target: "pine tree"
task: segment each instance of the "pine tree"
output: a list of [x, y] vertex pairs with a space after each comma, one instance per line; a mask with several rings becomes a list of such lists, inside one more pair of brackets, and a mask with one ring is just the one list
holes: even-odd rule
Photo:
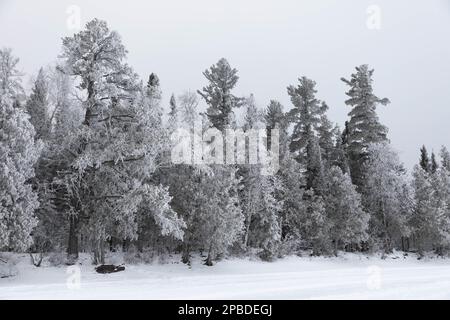
[[160, 87], [160, 82], [159, 78], [155, 73], [151, 73], [148, 80], [146, 90], [146, 95], [151, 98], [153, 98], [159, 100], [161, 99], [162, 95]]
[[438, 168], [438, 165], [435, 154], [433, 151], [431, 155], [430, 172], [434, 174], [434, 172], [435, 174]]
[[36, 131], [36, 139], [46, 139], [50, 133], [51, 127], [51, 123], [49, 107], [49, 90], [47, 81], [45, 73], [43, 69], [41, 68], [36, 79], [32, 92], [26, 104], [26, 108], [27, 112], [30, 116], [30, 121], [34, 127]]
[[321, 149], [322, 158], [329, 166], [329, 162], [332, 161], [333, 151], [335, 147], [334, 137], [336, 128], [334, 127], [332, 123], [325, 114], [321, 116], [319, 127], [317, 128], [318, 134], [318, 142]]
[[324, 126], [321, 124], [328, 106], [315, 97], [316, 91], [315, 87], [316, 83], [305, 77], [299, 79], [300, 84], [296, 87], [292, 86], [288, 87], [288, 93], [295, 108], [288, 113], [289, 120], [295, 124], [291, 138], [290, 148], [300, 162], [304, 163], [306, 170], [306, 189], [312, 189], [320, 196], [323, 186], [324, 163], [322, 157], [322, 151], [320, 147], [318, 135], [318, 128], [322, 129], [321, 136], [325, 138]]
[[450, 172], [450, 153], [445, 146], [442, 146], [440, 153], [441, 160], [441, 164], [443, 168]]
[[268, 106], [265, 111], [264, 118], [266, 124], [267, 146], [269, 150], [271, 147], [271, 138], [273, 129], [279, 129], [280, 149], [280, 155], [282, 156], [283, 153], [286, 152], [285, 143], [287, 143], [288, 136], [287, 129], [288, 125], [286, 117], [283, 111], [283, 107], [280, 102], [275, 100], [271, 100]]
[[[300, 84], [296, 87], [292, 86], [288, 87], [288, 93], [294, 106], [287, 116], [294, 126], [289, 149], [304, 168], [305, 185], [301, 187], [302, 190], [294, 200], [294, 207], [300, 208], [296, 217], [292, 222], [298, 232], [297, 236], [301, 238], [306, 246], [311, 249], [315, 256], [329, 251], [329, 224], [326, 218], [325, 203], [323, 197], [325, 189], [325, 165], [323, 155], [329, 156], [330, 149], [331, 125], [325, 114], [328, 108], [326, 104], [316, 98], [316, 83], [305, 77], [299, 79]], [[290, 207], [293, 202], [287, 202]]]
[[20, 60], [12, 55], [12, 49], [8, 48], [0, 49], [0, 97], [9, 97], [12, 101], [13, 106], [17, 106], [19, 96], [23, 94], [22, 79], [23, 74], [16, 68]]
[[151, 111], [156, 114], [158, 121], [158, 125], [162, 125], [163, 109], [161, 105], [162, 95], [159, 77], [155, 73], [151, 73], [149, 77], [147, 84], [146, 90], [147, 104], [149, 108], [154, 109]]
[[209, 84], [197, 93], [204, 99], [208, 106], [206, 114], [212, 125], [219, 130], [222, 131], [230, 124], [230, 118], [234, 109], [243, 105], [245, 99], [234, 96], [231, 92], [237, 84], [239, 78], [237, 74], [239, 72], [235, 69], [232, 69], [227, 60], [223, 58], [203, 73]]
[[422, 146], [421, 150], [419, 151], [421, 152], [420, 159], [420, 165], [424, 171], [428, 172], [430, 171], [430, 161], [427, 150], [425, 146]]
[[306, 174], [305, 172], [306, 180], [306, 189], [312, 189], [318, 195], [322, 195], [324, 187], [324, 174], [325, 170], [322, 158], [321, 150], [319, 144], [318, 139], [314, 137], [311, 137], [307, 145], [306, 152], [307, 156], [306, 167]]
[[180, 105], [179, 109], [180, 111], [180, 120], [182, 124], [189, 130], [193, 130], [196, 122], [200, 120], [198, 109], [199, 101], [197, 94], [194, 92], [188, 91], [179, 96]]
[[348, 159], [346, 147], [344, 134], [340, 132], [339, 128], [337, 126], [335, 129], [335, 144], [331, 157], [332, 159], [331, 164], [338, 167], [342, 170], [343, 173], [350, 174], [349, 162]]
[[387, 141], [387, 135], [388, 129], [380, 123], [376, 111], [377, 104], [387, 105], [390, 101], [386, 98], [378, 98], [373, 92], [373, 69], [369, 69], [368, 65], [362, 65], [356, 68], [356, 73], [352, 74], [350, 80], [343, 78], [341, 80], [350, 87], [349, 91], [345, 94], [350, 98], [344, 102], [353, 109], [349, 113], [350, 118], [348, 125], [348, 132], [346, 132], [348, 140], [348, 149], [350, 164], [351, 174], [353, 182], [360, 188], [363, 184], [363, 178], [364, 174], [363, 169], [364, 163], [367, 159], [367, 149], [369, 144]]
[[288, 87], [288, 93], [294, 106], [294, 108], [288, 112], [289, 121], [295, 124], [291, 138], [290, 150], [300, 159], [312, 137], [316, 137], [316, 129], [320, 126], [321, 118], [327, 109], [327, 105], [314, 97], [317, 92], [315, 88], [316, 84], [314, 81], [302, 76], [299, 80], [300, 84], [296, 87], [292, 86]]
[[179, 110], [178, 108], [176, 99], [174, 94], [173, 93], [170, 99], [170, 103], [169, 120], [168, 118], [169, 126], [169, 130], [172, 131], [178, 128], [179, 122]]

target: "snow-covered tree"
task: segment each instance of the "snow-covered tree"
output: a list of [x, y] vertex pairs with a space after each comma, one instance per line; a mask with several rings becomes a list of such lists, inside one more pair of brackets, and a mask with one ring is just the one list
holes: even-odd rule
[[0, 248], [7, 249], [22, 250], [26, 250], [32, 243], [31, 233], [37, 222], [34, 211], [38, 208], [39, 204], [37, 194], [33, 191], [29, 180], [34, 177], [34, 166], [39, 156], [40, 150], [40, 144], [36, 144], [34, 140], [35, 130], [28, 120], [28, 116], [20, 109], [14, 108], [8, 98], [2, 97], [0, 103], [0, 215]]
[[426, 166], [429, 170], [424, 170], [422, 160], [419, 165], [415, 166], [413, 172], [413, 180], [412, 185], [414, 192], [414, 208], [412, 217], [410, 223], [413, 233], [413, 241], [419, 252], [419, 254], [423, 254], [425, 250], [429, 250], [434, 249], [437, 253], [442, 254], [444, 250], [448, 250], [450, 243], [450, 177], [448, 171], [442, 166], [437, 169], [437, 164]]
[[322, 159], [329, 165], [332, 160], [332, 158], [335, 146], [335, 140], [334, 142], [336, 128], [333, 124], [324, 113], [321, 117], [319, 127], [317, 128], [318, 134], [318, 141], [321, 151], [322, 155]]
[[168, 125], [169, 131], [172, 132], [179, 128], [180, 120], [180, 113], [175, 96], [173, 93], [170, 99], [170, 110], [168, 116], [169, 114]]
[[364, 212], [361, 201], [361, 196], [357, 193], [356, 188], [352, 183], [349, 175], [342, 172], [341, 168], [333, 166], [328, 170], [326, 178], [326, 190], [324, 199], [327, 215], [327, 221], [330, 227], [329, 232], [330, 238], [333, 242], [335, 253], [339, 249], [350, 249], [349, 246], [355, 245], [357, 248], [363, 242], [368, 240], [369, 213]]
[[286, 151], [287, 153], [288, 141], [288, 131], [287, 133], [288, 125], [288, 121], [286, 115], [284, 114], [283, 107], [281, 103], [275, 100], [271, 100], [265, 111], [264, 116], [265, 124], [266, 122], [267, 147], [270, 151], [271, 145], [272, 129], [279, 129], [279, 138], [280, 154], [281, 158]]
[[434, 174], [434, 172], [435, 174], [438, 168], [438, 165], [435, 153], [433, 152], [432, 151], [431, 157], [430, 168], [430, 172]]
[[85, 97], [83, 105], [85, 112], [83, 124], [78, 130], [71, 145], [73, 157], [71, 164], [72, 170], [62, 178], [67, 187], [72, 211], [68, 253], [77, 256], [78, 223], [83, 222], [81, 226], [89, 237], [95, 256], [95, 262], [103, 262], [104, 242], [113, 237], [132, 240], [138, 238], [138, 217], [142, 214], [152, 216], [162, 235], [169, 234], [182, 239], [184, 224], [169, 206], [170, 196], [164, 187], [148, 183], [158, 165], [157, 160], [163, 149], [162, 143], [165, 134], [161, 125], [160, 98], [159, 80], [151, 75], [146, 89], [139, 84], [137, 76], [125, 62], [127, 52], [117, 32], [109, 30], [106, 22], [95, 19], [87, 23], [86, 29], [72, 36], [63, 39], [63, 52], [61, 57], [65, 60], [65, 72], [80, 81], [78, 88]]
[[[280, 214], [282, 209], [283, 203], [282, 199], [277, 199], [277, 195], [281, 192], [282, 186], [277, 176], [272, 176], [262, 175], [261, 170], [261, 165], [250, 164], [240, 166], [239, 174], [241, 178], [240, 196], [241, 204], [245, 217], [244, 248], [252, 247], [262, 249], [261, 256], [266, 259], [272, 259], [276, 254], [281, 238], [281, 223]], [[263, 116], [261, 112], [256, 106], [252, 97], [248, 102], [245, 118], [244, 130], [249, 130], [264, 129]]]
[[27, 112], [30, 116], [30, 121], [34, 127], [36, 132], [36, 139], [46, 139], [50, 133], [51, 127], [51, 120], [49, 106], [50, 106], [49, 97], [49, 87], [44, 70], [41, 68], [35, 81], [33, 89], [31, 94], [26, 104], [26, 108]]
[[197, 193], [193, 194], [191, 200], [196, 206], [191, 213], [192, 217], [192, 225], [195, 229], [194, 235], [199, 243], [201, 248], [205, 250], [208, 254], [205, 264], [211, 266], [214, 260], [224, 255], [227, 251], [239, 238], [242, 234], [244, 227], [244, 217], [239, 203], [238, 192], [238, 181], [235, 170], [228, 167], [221, 166], [217, 166], [208, 174], [203, 174], [200, 178], [201, 187]]
[[231, 91], [235, 88], [239, 78], [237, 70], [232, 68], [231, 67], [226, 59], [222, 58], [218, 62], [203, 73], [209, 84], [197, 93], [205, 100], [208, 106], [206, 114], [207, 114], [209, 120], [214, 127], [221, 131], [223, 131], [230, 123], [230, 118], [234, 108], [237, 108], [243, 105], [245, 99], [234, 96]]
[[399, 159], [397, 154], [387, 142], [381, 142], [368, 145], [368, 158], [364, 168], [365, 175], [364, 177], [365, 181], [363, 193], [363, 203], [365, 208], [370, 215], [370, 227], [369, 231], [373, 245], [382, 249], [386, 252], [390, 252], [401, 239], [401, 237], [405, 237], [409, 236], [409, 231], [407, 227], [411, 206], [410, 197], [411, 199], [406, 173]]
[[149, 77], [146, 88], [146, 95], [148, 99], [147, 103], [149, 108], [153, 109], [153, 111], [156, 115], [158, 120], [158, 125], [162, 125], [163, 109], [161, 102], [162, 98], [162, 94], [160, 82], [159, 77], [155, 73], [151, 73]]
[[280, 216], [283, 206], [283, 202], [277, 199], [276, 195], [282, 188], [280, 182], [276, 176], [266, 176], [254, 171], [256, 168], [250, 168], [249, 172], [245, 178], [244, 183], [243, 209], [246, 216], [246, 220], [245, 241], [244, 245], [263, 250], [261, 256], [265, 259], [271, 259], [277, 254], [278, 246], [281, 240], [281, 221]]
[[310, 189], [314, 191], [318, 195], [322, 195], [324, 190], [324, 177], [325, 171], [324, 164], [322, 160], [322, 155], [318, 139], [313, 136], [310, 140], [307, 145], [306, 152], [307, 156], [306, 163], [306, 170], [305, 174], [306, 180], [306, 189]]
[[18, 96], [23, 94], [22, 79], [23, 74], [18, 70], [17, 66], [20, 60], [12, 55], [12, 49], [8, 48], [2, 48], [0, 51], [0, 97], [8, 97], [13, 100], [13, 103], [16, 103]]
[[348, 158], [345, 141], [343, 135], [337, 126], [335, 129], [335, 145], [331, 155], [331, 165], [337, 166], [337, 167], [341, 168], [342, 172], [347, 173], [345, 174], [350, 174], [350, 171]]
[[321, 123], [321, 118], [327, 110], [326, 104], [317, 99], [316, 96], [317, 91], [315, 88], [316, 84], [313, 80], [303, 77], [299, 79], [299, 86], [288, 86], [288, 93], [294, 106], [294, 108], [288, 112], [289, 121], [294, 124], [290, 147], [292, 152], [300, 159], [308, 157], [306, 149], [308, 144], [313, 140], [311, 138], [317, 136], [317, 129]]
[[22, 251], [28, 249], [32, 243], [31, 233], [37, 224], [35, 212], [39, 205], [37, 194], [33, 191], [30, 181], [35, 175], [34, 167], [40, 154], [41, 144], [35, 141], [35, 131], [23, 109], [14, 107], [14, 100], [23, 90], [18, 79], [16, 67], [18, 59], [14, 58], [10, 50], [0, 50], [0, 183], [0, 250], [13, 250]]
[[423, 170], [424, 170], [427, 172], [431, 171], [430, 170], [430, 161], [427, 149], [426, 148], [424, 144], [420, 150], [420, 163], [419, 163]]
[[386, 98], [378, 98], [373, 92], [373, 76], [374, 70], [370, 69], [368, 65], [362, 65], [356, 68], [356, 72], [352, 74], [350, 80], [344, 78], [340, 79], [351, 88], [346, 94], [350, 98], [344, 102], [353, 109], [349, 113], [350, 118], [348, 125], [348, 149], [352, 180], [360, 188], [363, 184], [363, 178], [364, 174], [363, 169], [364, 163], [367, 159], [367, 149], [369, 144], [387, 141], [387, 135], [388, 129], [380, 123], [376, 111], [377, 104], [387, 105], [390, 101]]
[[300, 229], [299, 216], [304, 210], [303, 196], [304, 192], [304, 179], [301, 173], [301, 166], [291, 157], [282, 168], [282, 176], [281, 174], [283, 190], [282, 197], [284, 206], [283, 207], [281, 226], [282, 224], [282, 240], [295, 239], [299, 239], [303, 236], [300, 233]]
[[314, 255], [320, 255], [328, 253], [331, 249], [330, 232], [330, 225], [326, 215], [326, 206], [323, 197], [316, 194], [312, 189], [307, 189], [303, 195], [303, 199], [304, 211], [298, 213], [297, 223], [300, 229], [300, 234], [305, 244], [305, 248], [310, 249], [313, 256]]
[[434, 152], [429, 156], [426, 147], [422, 146], [420, 153], [420, 160], [419, 165], [414, 168], [413, 175], [414, 205], [413, 215], [410, 222], [413, 233], [413, 243], [421, 255], [426, 250], [434, 249], [437, 253], [441, 254], [450, 246], [450, 180], [447, 168], [448, 164], [448, 153], [444, 147], [441, 151], [441, 156], [442, 166], [439, 166]]
[[291, 151], [305, 167], [306, 187], [307, 190], [311, 189], [319, 195], [320, 195], [323, 189], [324, 166], [318, 131], [321, 129], [321, 137], [325, 138], [322, 142], [327, 140], [324, 130], [325, 130], [324, 124], [321, 120], [326, 120], [325, 113], [328, 108], [326, 104], [316, 98], [315, 82], [305, 77], [299, 79], [300, 84], [296, 87], [292, 86], [288, 87], [288, 93], [294, 106], [287, 116], [294, 125], [290, 146]]
[[59, 173], [68, 169], [72, 155], [67, 153], [65, 147], [71, 140], [72, 135], [76, 132], [76, 128], [81, 124], [82, 112], [80, 104], [73, 100], [70, 96], [73, 86], [68, 76], [54, 68], [48, 68], [45, 72], [41, 70], [35, 85], [34, 92], [27, 103], [28, 114], [32, 114], [33, 123], [36, 129], [40, 128], [40, 136], [44, 146], [40, 157], [36, 165], [36, 176], [33, 180], [33, 188], [38, 192], [40, 205], [36, 213], [39, 223], [33, 232], [34, 245], [32, 251], [43, 253], [53, 250], [60, 250], [65, 247], [67, 234], [66, 227], [67, 223], [66, 206], [64, 202], [64, 192], [54, 183]]
[[442, 146], [441, 149], [440, 153], [441, 161], [441, 166], [445, 169], [450, 172], [450, 153], [445, 146]]

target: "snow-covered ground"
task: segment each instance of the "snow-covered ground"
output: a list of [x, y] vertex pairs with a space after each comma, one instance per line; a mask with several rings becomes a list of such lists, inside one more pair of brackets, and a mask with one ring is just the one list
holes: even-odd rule
[[77, 282], [78, 276], [77, 269], [70, 269], [68, 274], [66, 267], [46, 267], [36, 268], [30, 265], [25, 255], [19, 264], [20, 274], [12, 278], [0, 279], [0, 299], [435, 299], [450, 298], [450, 259], [431, 258], [418, 260], [414, 257], [404, 257], [400, 254], [383, 260], [378, 257], [366, 257], [362, 255], [347, 254], [338, 258], [328, 258], [290, 257], [270, 263], [258, 261], [235, 259], [224, 260], [211, 267], [203, 266], [198, 258], [191, 268], [175, 261], [168, 264], [140, 265], [128, 265], [125, 272], [103, 275], [95, 273], [93, 266], [86, 262], [80, 266], [80, 283]]

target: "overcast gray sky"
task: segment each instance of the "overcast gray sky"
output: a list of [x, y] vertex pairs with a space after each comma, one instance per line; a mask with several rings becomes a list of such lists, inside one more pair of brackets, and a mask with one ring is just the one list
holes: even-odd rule
[[[306, 75], [318, 83], [318, 96], [330, 105], [330, 118], [342, 126], [350, 108], [344, 105], [346, 88], [339, 78], [350, 76], [355, 66], [366, 63], [375, 68], [375, 93], [392, 101], [388, 107], [379, 107], [381, 121], [390, 128], [390, 139], [408, 168], [417, 162], [419, 148], [423, 143], [437, 151], [442, 144], [450, 145], [450, 0], [375, 0], [371, 1], [361, 0], [230, 0], [224, 1], [204, 0], [124, 1], [108, 0], [84, 1], [24, 0], [0, 0], [0, 46], [12, 47], [21, 61], [20, 68], [29, 75], [35, 74], [40, 67], [51, 63], [60, 52], [61, 38], [74, 32], [67, 27], [68, 7], [74, 4], [81, 9], [82, 24], [95, 17], [107, 20], [111, 28], [120, 32], [129, 51], [129, 62], [143, 78], [155, 71], [160, 77], [166, 101], [172, 92], [179, 94], [188, 89], [195, 90], [206, 84], [201, 72], [222, 57], [227, 58], [232, 66], [239, 70], [240, 80], [235, 93], [242, 95], [254, 94], [259, 106], [265, 107], [271, 98], [281, 101], [288, 110], [291, 106], [285, 87], [296, 82], [298, 77]], [[369, 28], [366, 21], [372, 21], [380, 21], [380, 29]], [[374, 11], [366, 12], [373, 5], [380, 9], [380, 20]]]

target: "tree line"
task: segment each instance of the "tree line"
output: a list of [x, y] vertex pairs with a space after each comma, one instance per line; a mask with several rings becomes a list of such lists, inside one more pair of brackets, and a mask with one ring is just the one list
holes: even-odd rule
[[[397, 250], [417, 252], [421, 255], [430, 250], [444, 256], [450, 244], [450, 152], [443, 146], [438, 158], [422, 147], [419, 161], [410, 176], [388, 140], [388, 129], [380, 123], [375, 108], [391, 103], [387, 98], [379, 98], [373, 91], [373, 70], [367, 65], [358, 66], [349, 77], [341, 79], [348, 87], [346, 104], [349, 108], [349, 118], [342, 129], [327, 118], [328, 105], [317, 97], [316, 82], [304, 76], [286, 89], [292, 103], [289, 110], [273, 99], [264, 110], [257, 107], [254, 97], [239, 97], [232, 93], [239, 80], [238, 72], [223, 58], [203, 73], [207, 85], [196, 92], [186, 92], [178, 96], [172, 95], [168, 115], [163, 108], [159, 77], [152, 73], [144, 83], [127, 63], [127, 52], [118, 33], [109, 29], [106, 22], [94, 18], [81, 32], [62, 39], [62, 49], [55, 67], [41, 68], [28, 95], [23, 88], [17, 60], [10, 49], [0, 49], [0, 250], [36, 253], [67, 252], [67, 263], [75, 263], [80, 252], [91, 252], [95, 264], [104, 263], [107, 251], [131, 252], [138, 258], [151, 254], [180, 253], [184, 263], [189, 263], [194, 252], [203, 252], [207, 266], [227, 255], [257, 255], [266, 261], [291, 254], [334, 255], [341, 251], [379, 252], [388, 253]], [[261, 166], [253, 164], [223, 165], [174, 164], [169, 159], [174, 143], [172, 135], [179, 127], [192, 132], [196, 122], [201, 122], [203, 130], [213, 127], [223, 132], [228, 129], [267, 129], [267, 146], [272, 143], [271, 129], [279, 129], [279, 171], [273, 175], [261, 175]], [[237, 119], [234, 112], [237, 108], [244, 109], [244, 119]], [[201, 100], [208, 106], [205, 112], [199, 112]]]

